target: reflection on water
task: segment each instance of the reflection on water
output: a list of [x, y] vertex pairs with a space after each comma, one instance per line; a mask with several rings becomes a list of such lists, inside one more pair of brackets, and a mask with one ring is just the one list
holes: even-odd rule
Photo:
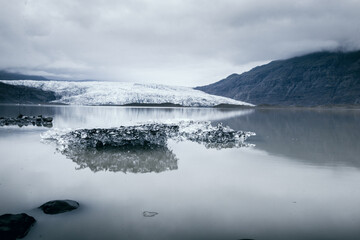
[[79, 165], [78, 169], [90, 168], [92, 172], [105, 171], [118, 172], [120, 171], [126, 173], [130, 172], [133, 173], [142, 173], [155, 172], [157, 173], [165, 171], [178, 169], [177, 162], [178, 160], [173, 152], [165, 146], [145, 146], [141, 147], [114, 147], [95, 149], [68, 149], [62, 153]]
[[257, 110], [253, 113], [245, 116], [235, 117], [220, 121], [234, 129], [244, 129], [256, 132], [257, 136], [249, 139], [249, 142], [255, 143], [257, 148], [272, 154], [285, 156], [291, 159], [300, 160], [306, 164], [331, 166], [342, 165], [360, 168], [360, 143], [359, 139], [360, 133], [360, 111], [356, 110], [303, 110], [274, 109], [270, 110]]
[[204, 108], [162, 108], [140, 107], [119, 107], [97, 106], [93, 107], [85, 106], [27, 106], [23, 105], [19, 106], [5, 105], [0, 105], [0, 116], [7, 117], [16, 117], [20, 113], [24, 115], [42, 115], [54, 117], [54, 121], [53, 123], [55, 128], [88, 128], [103, 127], [101, 128], [117, 127], [121, 125], [132, 125], [135, 123], [141, 123], [150, 121], [167, 120], [194, 120], [198, 121], [211, 120], [219, 120], [232, 117], [250, 114], [254, 111], [250, 109], [226, 109]]
[[[25, 212], [37, 218], [37, 223], [25, 239], [29, 240], [44, 239], [60, 240], [67, 239], [207, 239], [242, 239], [295, 240], [312, 239], [321, 240], [360, 239], [360, 192], [358, 184], [360, 180], [359, 154], [360, 111], [349, 111], [272, 109], [248, 111], [223, 111], [216, 109], [178, 109], [95, 107], [44, 107], [32, 106], [20, 110], [27, 115], [44, 115], [54, 117], [54, 129], [105, 128], [133, 125], [150, 120], [160, 121], [187, 119], [212, 121], [212, 126], [219, 122], [236, 130], [252, 131], [258, 134], [247, 140], [257, 146], [250, 148], [231, 148], [218, 150], [190, 141], [169, 141], [166, 146], [131, 148], [117, 148], [97, 147], [84, 151], [79, 148], [68, 149], [64, 154], [56, 154], [54, 146], [40, 142], [40, 135], [49, 130], [30, 126], [25, 128], [0, 127], [0, 214]], [[75, 199], [82, 206], [76, 211], [54, 217], [48, 216], [34, 208], [52, 199]], [[0, 106], [0, 116], [17, 116], [18, 107]], [[144, 217], [143, 212], [157, 212], [156, 217]], [[146, 172], [149, 174], [122, 174]]]

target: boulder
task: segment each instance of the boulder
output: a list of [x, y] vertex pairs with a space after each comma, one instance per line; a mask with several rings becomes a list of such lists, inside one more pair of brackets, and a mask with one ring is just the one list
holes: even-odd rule
[[53, 200], [55, 201], [50, 201], [40, 206], [39, 208], [43, 210], [44, 213], [49, 214], [57, 214], [66, 212], [74, 210], [78, 208], [79, 207], [79, 203], [75, 201], [71, 200]]
[[24, 213], [20, 213], [22, 214], [5, 214], [0, 216], [0, 239], [5, 239], [3, 240], [9, 239], [9, 240], [13, 239], [22, 238], [26, 236], [29, 231], [36, 221], [35, 218], [32, 217]]

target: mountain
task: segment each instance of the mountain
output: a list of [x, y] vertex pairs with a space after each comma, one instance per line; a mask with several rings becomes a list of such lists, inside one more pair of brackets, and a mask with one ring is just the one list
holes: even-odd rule
[[1, 70], [0, 71], [0, 80], [47, 80], [47, 79], [41, 76], [30, 75], [26, 75], [18, 73], [12, 73], [7, 71]]
[[[90, 82], [48, 81], [20, 80], [15, 81], [11, 80], [1, 80], [0, 83], [20, 87], [26, 87], [40, 91], [54, 94], [55, 99], [49, 100], [53, 103], [83, 105], [117, 105], [136, 104], [140, 105], [157, 104], [164, 104], [199, 107], [209, 107], [224, 104], [245, 106], [249, 107], [254, 105], [248, 103], [227, 98], [207, 94], [201, 91], [185, 87], [179, 87], [156, 84], [141, 84], [121, 82], [106, 82], [94, 81]], [[14, 92], [16, 94], [13, 98], [17, 97], [20, 93]]]
[[31, 104], [48, 103], [48, 102], [56, 100], [56, 97], [54, 92], [48, 91], [43, 91], [43, 90], [30, 87], [22, 86], [18, 86], [7, 84], [0, 82], [0, 103], [22, 103]]
[[360, 51], [346, 53], [340, 52], [320, 52], [284, 60], [273, 61], [265, 65], [256, 67], [249, 71], [242, 74], [233, 74], [222, 80], [209, 85], [195, 88], [210, 94], [227, 97], [256, 104], [314, 106], [321, 105], [354, 104], [360, 104]]

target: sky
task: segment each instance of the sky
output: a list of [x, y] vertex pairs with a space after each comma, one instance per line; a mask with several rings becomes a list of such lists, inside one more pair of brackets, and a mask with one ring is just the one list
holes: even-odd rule
[[317, 51], [330, 50], [352, 51], [360, 49], [360, 0], [291, 0], [161, 0], [60, 0], [0, 0], [0, 68], [10, 71], [41, 75], [49, 78], [74, 80], [87, 79], [147, 83], [156, 83], [194, 87], [209, 84], [222, 79], [233, 73], [240, 73], [273, 60], [284, 59]]

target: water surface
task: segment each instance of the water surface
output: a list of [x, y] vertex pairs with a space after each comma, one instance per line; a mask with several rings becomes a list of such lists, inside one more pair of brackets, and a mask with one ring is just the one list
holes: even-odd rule
[[[293, 109], [269, 110], [229, 110], [194, 108], [141, 108], [107, 107], [51, 106], [0, 106], [0, 116], [35, 115], [41, 114], [54, 117], [54, 128], [62, 129], [71, 128], [115, 127], [122, 125], [130, 125], [150, 121], [171, 121], [183, 119], [208, 120], [216, 124], [220, 122], [237, 130], [256, 131], [256, 136], [247, 140], [256, 146], [227, 149], [208, 149], [203, 145], [187, 141], [181, 142], [169, 141], [167, 148], [151, 149], [138, 149], [120, 153], [115, 150], [82, 153], [78, 158], [88, 161], [85, 165], [57, 151], [55, 145], [41, 142], [40, 134], [50, 129], [39, 127], [0, 127], [0, 214], [25, 212], [37, 218], [37, 223], [25, 239], [275, 239], [360, 239], [360, 191], [358, 186], [360, 181], [360, 125], [360, 112], [355, 110], [297, 110]], [[58, 215], [46, 215], [35, 208], [48, 201], [56, 199], [74, 199], [82, 204], [78, 210]], [[158, 212], [154, 217], [143, 217], [143, 211]], [[145, 164], [136, 165], [133, 161], [141, 161]]]

